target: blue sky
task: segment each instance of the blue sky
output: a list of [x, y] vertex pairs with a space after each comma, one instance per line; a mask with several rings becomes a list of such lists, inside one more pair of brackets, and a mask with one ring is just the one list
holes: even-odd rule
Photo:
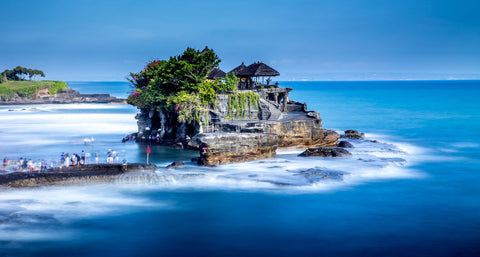
[[44, 70], [48, 79], [92, 81], [96, 80], [123, 81], [129, 72], [136, 72], [143, 68], [146, 62], [158, 58], [163, 59], [180, 53], [189, 46], [202, 50], [206, 45], [215, 50], [222, 60], [220, 67], [226, 72], [243, 62], [263, 61], [281, 72], [280, 80], [426, 79], [471, 78], [480, 79], [480, 1], [409, 0], [305, 1], [249, 1], [133, 1], [129, 0], [99, 1], [87, 0], [67, 1], [1, 0], [0, 31], [0, 71], [20, 65]]

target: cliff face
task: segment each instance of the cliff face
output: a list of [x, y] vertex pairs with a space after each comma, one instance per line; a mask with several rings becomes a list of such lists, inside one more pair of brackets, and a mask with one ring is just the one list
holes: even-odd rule
[[230, 124], [230, 126], [225, 125], [224, 129], [230, 132], [201, 133], [195, 136], [190, 143], [192, 148], [199, 147], [201, 156], [199, 164], [208, 165], [216, 165], [229, 163], [249, 161], [274, 157], [277, 147], [292, 147], [296, 148], [315, 147], [332, 147], [337, 145], [339, 135], [335, 131], [322, 129], [321, 124], [321, 120], [309, 118], [305, 116], [303, 120], [291, 120], [271, 122], [262, 122], [248, 123], [243, 129], [240, 124]]
[[[203, 149], [199, 163], [205, 165], [216, 165], [235, 162], [240, 162], [274, 157], [277, 147], [321, 147], [336, 146], [339, 136], [335, 131], [322, 129], [322, 120], [319, 114], [313, 111], [306, 111], [306, 104], [288, 101], [288, 92], [292, 89], [273, 88], [254, 91], [258, 94], [255, 103], [244, 96], [232, 99], [232, 95], [218, 95], [216, 105], [211, 107], [209, 113], [202, 118], [203, 127], [198, 124], [191, 124], [179, 121], [175, 114], [160, 112], [153, 110], [140, 112], [137, 116], [139, 130], [137, 140], [142, 141], [152, 141], [162, 143], [184, 142], [187, 135], [193, 138], [188, 144], [188, 148]], [[237, 94], [251, 95], [252, 91], [243, 91]], [[243, 99], [244, 103], [233, 103], [239, 99]]]
[[271, 158], [275, 157], [278, 146], [280, 141], [278, 135], [274, 134], [256, 133], [208, 133], [206, 134], [199, 134], [192, 139], [200, 145], [200, 156], [199, 164], [210, 166], [236, 162], [242, 162], [261, 159]]
[[306, 119], [302, 120], [297, 120], [273, 122], [268, 122], [264, 124], [264, 133], [275, 133], [279, 135], [280, 139], [280, 143], [279, 147], [299, 147], [322, 146], [336, 146], [339, 136], [337, 133], [331, 130], [323, 130], [321, 124], [321, 119]]
[[258, 105], [250, 104], [245, 101], [243, 109], [237, 108], [231, 106], [229, 96], [225, 94], [218, 94], [217, 99], [216, 106], [210, 106], [209, 114], [202, 117], [202, 127], [197, 123], [189, 123], [179, 120], [175, 114], [154, 110], [142, 110], [136, 115], [138, 130], [137, 141], [150, 141], [152, 137], [156, 140], [157, 134], [161, 143], [182, 142], [187, 135], [191, 137], [199, 133], [206, 132], [222, 131], [227, 132], [233, 132], [227, 128], [236, 122], [246, 122], [266, 120], [275, 121], [282, 117], [284, 113], [279, 110], [279, 105], [263, 99], [258, 99]]

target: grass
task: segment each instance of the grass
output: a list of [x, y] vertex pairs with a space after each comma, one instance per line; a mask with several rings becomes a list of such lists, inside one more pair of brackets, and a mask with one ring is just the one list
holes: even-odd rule
[[52, 95], [60, 91], [66, 91], [67, 87], [66, 83], [62, 81], [53, 81], [46, 80], [42, 81], [8, 81], [4, 83], [0, 84], [0, 98], [5, 99], [10, 99], [15, 97], [32, 98], [37, 91], [43, 89], [48, 88], [48, 94]]

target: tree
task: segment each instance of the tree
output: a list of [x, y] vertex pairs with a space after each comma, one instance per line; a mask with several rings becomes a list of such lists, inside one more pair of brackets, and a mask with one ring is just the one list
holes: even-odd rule
[[154, 108], [177, 114], [180, 120], [201, 122], [199, 121], [200, 113], [206, 112], [206, 106], [216, 100], [215, 87], [215, 83], [205, 83], [206, 77], [210, 70], [218, 66], [220, 60], [213, 50], [207, 49], [200, 51], [189, 47], [180, 55], [171, 57], [167, 60], [155, 60], [148, 63], [144, 69], [137, 73], [131, 73], [128, 79], [136, 89], [127, 99], [128, 103], [145, 110]]
[[[45, 77], [45, 75], [43, 71], [36, 69], [32, 69], [34, 70], [30, 70], [30, 72], [29, 77], [31, 81], [32, 77], [35, 79], [35, 76]], [[38, 78], [37, 79], [38, 81]]]
[[36, 69], [31, 69], [20, 66], [18, 66], [11, 70], [6, 69], [6, 70], [2, 72], [3, 78], [5, 80], [19, 81], [24, 80], [28, 77], [29, 81], [30, 80], [36, 76], [46, 77], [43, 71]]

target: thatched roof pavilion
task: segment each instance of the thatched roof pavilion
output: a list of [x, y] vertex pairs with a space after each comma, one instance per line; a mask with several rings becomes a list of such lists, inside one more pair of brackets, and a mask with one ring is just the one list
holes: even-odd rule
[[279, 72], [267, 65], [262, 62], [256, 62], [243, 69], [238, 72], [237, 76], [241, 76], [262, 77], [266, 77], [279, 76], [280, 74]]
[[226, 73], [221, 70], [222, 69], [214, 68], [208, 74], [206, 78], [212, 80], [223, 78], [225, 78], [226, 77]]
[[[267, 65], [262, 62], [256, 62], [246, 67], [242, 61], [242, 64], [228, 73], [235, 73], [240, 79], [240, 83], [242, 88], [249, 88], [256, 84], [260, 83], [260, 77], [262, 82], [266, 76], [267, 78], [267, 86], [271, 81], [270, 77], [279, 76], [280, 74], [279, 72]], [[254, 82], [255, 79], [255, 84]]]
[[244, 62], [242, 62], [241, 65], [238, 66], [229, 72], [228, 73], [228, 74], [235, 73], [233, 74], [238, 75], [238, 73], [242, 71], [248, 67], [244, 65]]

